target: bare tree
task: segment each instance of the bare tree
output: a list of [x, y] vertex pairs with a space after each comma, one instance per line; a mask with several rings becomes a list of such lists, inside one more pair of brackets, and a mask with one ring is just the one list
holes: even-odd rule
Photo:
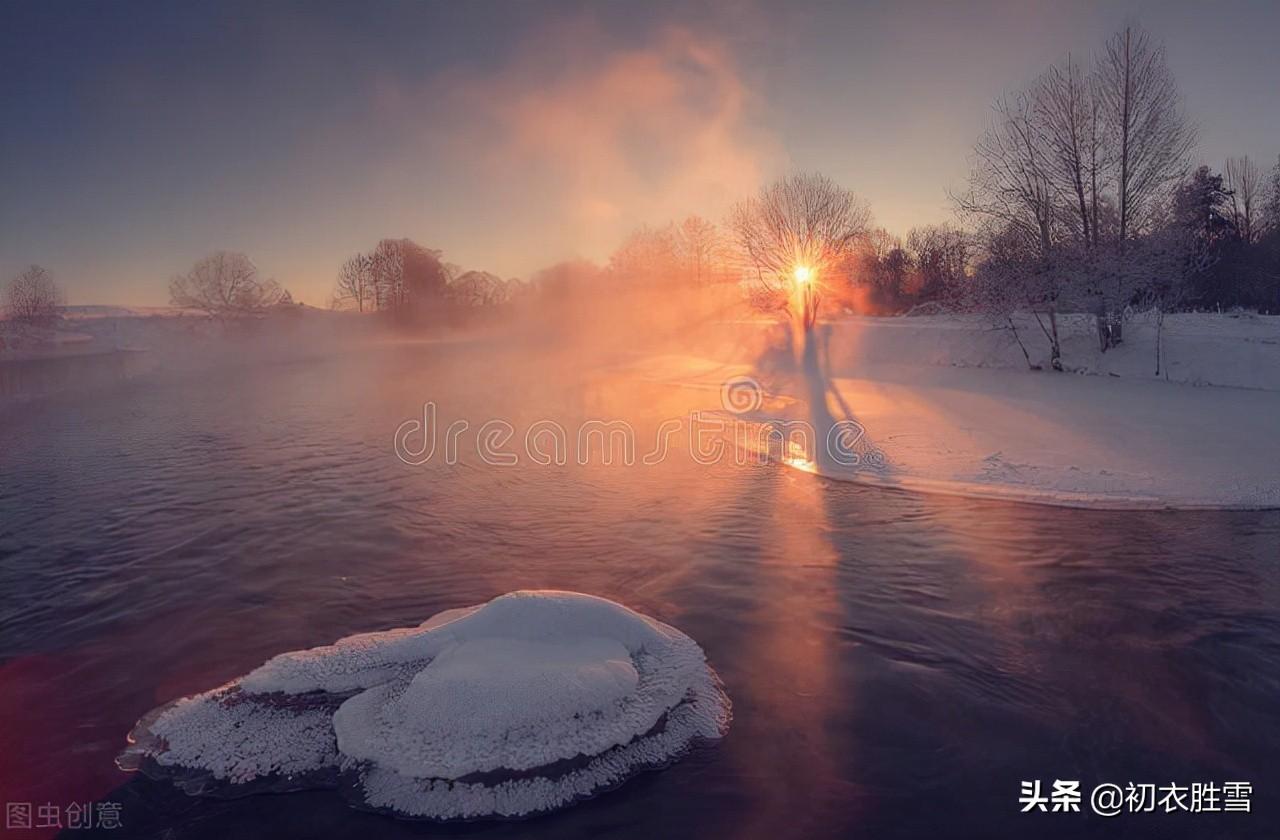
[[463, 272], [451, 282], [449, 291], [452, 298], [470, 307], [492, 307], [507, 302], [511, 290], [507, 282], [498, 276], [488, 272], [473, 270]]
[[1108, 129], [1119, 219], [1118, 238], [1122, 249], [1126, 239], [1137, 233], [1152, 219], [1160, 202], [1187, 172], [1189, 154], [1195, 142], [1195, 131], [1182, 112], [1177, 85], [1165, 62], [1164, 48], [1137, 26], [1130, 24], [1107, 41], [1097, 69], [1103, 120]]
[[407, 284], [405, 282], [405, 254], [402, 240], [386, 239], [380, 241], [370, 254], [373, 296], [377, 310], [402, 308], [407, 302], [408, 298]]
[[698, 285], [723, 282], [733, 277], [729, 264], [727, 244], [724, 236], [714, 223], [695, 215], [690, 215], [675, 230], [675, 240], [676, 252], [692, 282]]
[[793, 174], [761, 189], [758, 195], [740, 202], [731, 212], [730, 224], [747, 267], [766, 288], [777, 289], [795, 282], [804, 285], [798, 291], [803, 297], [805, 327], [813, 327], [820, 299], [816, 280], [829, 273], [843, 271], [853, 255], [858, 242], [870, 228], [870, 213], [866, 205], [852, 193], [821, 174]]
[[908, 233], [906, 246], [914, 264], [918, 279], [915, 290], [915, 297], [921, 301], [931, 301], [952, 295], [963, 283], [967, 277], [972, 249], [971, 237], [957, 226], [945, 225], [930, 225], [914, 228]]
[[184, 275], [175, 276], [170, 282], [170, 297], [172, 305], [184, 308], [197, 309], [219, 317], [259, 314], [281, 300], [281, 290], [274, 280], [261, 278], [256, 267], [248, 257], [241, 253], [220, 251], [201, 259]]
[[1096, 80], [1091, 76], [1086, 77], [1078, 63], [1069, 55], [1063, 67], [1054, 66], [1041, 77], [1034, 90], [1034, 103], [1039, 131], [1047, 147], [1047, 173], [1063, 203], [1062, 211], [1075, 235], [1088, 247], [1096, 246], [1099, 239], [1098, 223], [1099, 197], [1106, 157]]
[[988, 316], [999, 329], [1008, 329], [1022, 353], [1029, 369], [1038, 371], [1041, 367], [1033, 362], [1014, 317], [1019, 310], [1027, 306], [1029, 296], [1025, 287], [1028, 277], [1027, 265], [1037, 260], [1033, 250], [1027, 246], [1026, 237], [1011, 226], [1001, 231], [989, 227], [983, 241], [983, 259], [970, 279], [965, 284], [959, 302], [961, 306]]
[[1231, 157], [1227, 159], [1224, 171], [1225, 187], [1230, 193], [1230, 216], [1237, 235], [1245, 244], [1252, 244], [1259, 238], [1259, 216], [1262, 185], [1262, 175], [1256, 163], [1246, 155], [1240, 158]]
[[1001, 231], [1011, 227], [1015, 233], [1029, 242], [1034, 242], [1040, 255], [1047, 255], [1054, 241], [1055, 204], [1059, 196], [1051, 172], [1050, 152], [1043, 141], [1045, 133], [1041, 123], [1041, 115], [1033, 90], [1019, 93], [1012, 98], [1003, 97], [995, 102], [993, 119], [975, 146], [968, 191], [952, 198], [961, 214], [985, 224], [993, 223]]
[[643, 226], [630, 232], [609, 258], [609, 272], [612, 277], [625, 283], [642, 283], [650, 285], [697, 286], [723, 281], [735, 276], [731, 270], [728, 248], [724, 236], [714, 224], [698, 216], [689, 216], [683, 222], [659, 227]]
[[4, 291], [4, 311], [8, 318], [34, 324], [46, 324], [57, 318], [59, 308], [64, 302], [62, 292], [54, 282], [49, 272], [41, 266], [32, 265], [10, 281]]
[[631, 232], [609, 258], [609, 274], [616, 279], [628, 283], [642, 283], [652, 285], [675, 284], [684, 281], [676, 229], [672, 224], [659, 228], [643, 226]]
[[374, 262], [372, 254], [358, 253], [345, 261], [340, 270], [334, 292], [335, 304], [354, 306], [358, 312], [362, 313], [367, 309], [376, 308], [377, 300], [375, 285]]

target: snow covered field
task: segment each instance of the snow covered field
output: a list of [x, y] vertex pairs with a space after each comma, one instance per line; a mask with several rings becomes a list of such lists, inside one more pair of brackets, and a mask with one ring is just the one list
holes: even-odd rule
[[[1155, 323], [1150, 313], [1138, 313], [1125, 326], [1124, 343], [1104, 353], [1099, 351], [1094, 318], [1072, 314], [1059, 317], [1063, 362], [1068, 372], [1165, 380], [1171, 382], [1280, 390], [1280, 317], [1243, 313], [1190, 313], [1166, 315], [1162, 328], [1162, 373], [1155, 375]], [[1028, 363], [1010, 330], [981, 316], [950, 315], [921, 317], [846, 317], [829, 323], [829, 360], [835, 374], [852, 375], [872, 363], [992, 368], [1028, 371]], [[720, 324], [699, 347], [699, 353], [713, 358], [743, 360], [743, 351], [755, 352], [765, 335], [778, 327], [767, 321]], [[1033, 316], [1021, 313], [1013, 321], [1034, 365], [1049, 370], [1049, 344]]]
[[878, 454], [876, 462], [851, 465], [822, 457], [784, 458], [790, 464], [838, 478], [907, 489], [1073, 506], [1123, 508], [1280, 507], [1280, 319], [1254, 316], [1182, 315], [1166, 319], [1164, 342], [1169, 380], [1154, 375], [1153, 332], [1145, 323], [1132, 324], [1123, 347], [1101, 355], [1084, 325], [1071, 325], [1063, 359], [1070, 368], [1095, 375], [1031, 371], [1007, 331], [992, 331], [980, 323], [938, 318], [848, 319], [819, 327], [819, 344], [806, 355], [777, 326], [735, 323], [705, 356], [667, 356], [642, 361], [633, 370], [641, 377], [695, 388], [697, 408], [722, 409], [721, 385], [734, 377], [751, 377], [762, 389], [760, 407], [733, 417], [751, 423], [810, 422], [820, 441], [833, 422], [852, 421], [866, 434], [858, 446]]

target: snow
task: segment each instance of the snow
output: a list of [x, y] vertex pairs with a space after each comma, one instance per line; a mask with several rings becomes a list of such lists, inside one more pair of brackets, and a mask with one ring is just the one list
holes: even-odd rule
[[[1064, 364], [1072, 373], [1270, 390], [1280, 390], [1280, 317], [1248, 313], [1182, 313], [1165, 315], [1162, 333], [1162, 370], [1158, 377], [1155, 372], [1155, 321], [1152, 312], [1137, 313], [1124, 327], [1124, 343], [1103, 353], [1099, 348], [1095, 323], [1092, 315], [1065, 314], [1057, 318]], [[949, 314], [923, 317], [847, 316], [822, 325], [829, 330], [829, 353], [833, 374], [855, 376], [867, 365], [894, 364], [937, 367], [972, 367], [1027, 372], [1029, 367], [1013, 334], [1004, 324], [979, 316]], [[778, 329], [771, 321], [725, 322], [709, 328], [690, 353], [724, 361], [746, 361], [743, 352], [758, 349], [763, 335]], [[1049, 346], [1032, 314], [1016, 314], [1013, 321], [1033, 363], [1046, 371], [1049, 367]]]
[[[819, 327], [819, 340], [810, 353], [787, 348], [767, 326], [738, 324], [715, 356], [669, 356], [646, 359], [630, 368], [635, 376], [691, 388], [691, 410], [720, 409], [720, 384], [734, 377], [752, 377], [762, 388], [762, 404], [757, 411], [719, 416], [746, 425], [737, 443], [775, 456], [780, 463], [839, 479], [909, 490], [1071, 506], [1115, 508], [1280, 508], [1280, 437], [1276, 433], [1280, 401], [1280, 319], [1251, 317], [1232, 327], [1230, 316], [1177, 316], [1164, 340], [1189, 381], [1166, 381], [1140, 366], [1118, 375], [1136, 356], [1150, 360], [1141, 329], [1127, 329], [1125, 356], [1109, 354], [1107, 376], [1030, 371], [1016, 348], [1013, 357], [993, 349], [993, 333], [969, 322], [935, 318], [853, 319]], [[858, 425], [860, 463], [850, 464], [828, 455], [824, 439], [834, 423], [849, 420]], [[777, 432], [788, 421], [805, 421], [814, 430], [811, 445], [797, 453], [780, 449]], [[959, 367], [934, 364], [940, 358], [982, 360], [983, 366]], [[1235, 382], [1247, 387], [1203, 386], [1204, 382]]]
[[674, 761], [697, 740], [720, 738], [729, 722], [729, 703], [698, 645], [678, 630], [604, 599], [571, 592], [514, 592], [477, 607], [447, 611], [414, 628], [357, 635], [325, 647], [280, 655], [227, 686], [166, 706], [139, 722], [121, 764], [177, 781], [201, 778], [196, 790], [268, 782], [292, 790], [301, 777], [322, 778], [329, 772], [361, 804], [402, 814], [444, 819], [526, 814], [554, 809], [618, 784], [637, 771]]
[[269, 775], [297, 776], [321, 770], [336, 763], [329, 714], [323, 710], [293, 709], [255, 702], [225, 688], [181, 700], [155, 721], [150, 732], [167, 742], [167, 748], [154, 757], [159, 763], [170, 767], [196, 762], [215, 777], [239, 785]]
[[[333, 723], [343, 755], [376, 762], [408, 775], [454, 778], [500, 766], [520, 770], [583, 754], [593, 755], [624, 742], [653, 724], [623, 720], [619, 712], [637, 689], [638, 674], [625, 647], [613, 640], [591, 637], [556, 644], [515, 639], [475, 639], [445, 649], [403, 688], [368, 692], [341, 707]], [[511, 732], [522, 732], [520, 741], [509, 741]], [[456, 748], [460, 739], [468, 741], [466, 751]]]

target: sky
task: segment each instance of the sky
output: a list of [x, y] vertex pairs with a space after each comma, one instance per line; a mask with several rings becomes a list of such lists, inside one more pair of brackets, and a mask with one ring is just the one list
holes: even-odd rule
[[717, 221], [735, 200], [787, 171], [821, 171], [863, 196], [879, 224], [895, 233], [953, 217], [946, 191], [963, 186], [973, 142], [986, 124], [994, 98], [1018, 89], [1068, 54], [1086, 59], [1125, 21], [1137, 21], [1163, 42], [1190, 116], [1199, 127], [1198, 161], [1220, 168], [1228, 155], [1249, 155], [1269, 167], [1280, 153], [1280, 4], [1273, 2], [1056, 2], [988, 0], [962, 3], [595, 2], [166, 3], [5, 0], [0, 18], [0, 278], [37, 262], [52, 271], [73, 304], [164, 305], [168, 279], [215, 249], [242, 250], [301, 301], [325, 306], [340, 262], [385, 237], [409, 237], [463, 266], [522, 278], [565, 258], [606, 259], [628, 231], [697, 213]]

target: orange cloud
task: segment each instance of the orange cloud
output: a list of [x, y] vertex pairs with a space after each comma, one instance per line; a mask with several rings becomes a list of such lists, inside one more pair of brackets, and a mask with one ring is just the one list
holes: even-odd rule
[[494, 77], [450, 82], [455, 152], [473, 163], [478, 175], [522, 202], [534, 200], [573, 237], [576, 252], [601, 258], [631, 229], [642, 223], [661, 223], [694, 211], [716, 217], [732, 202], [755, 188], [781, 158], [776, 142], [752, 122], [754, 98], [727, 46], [683, 28], [667, 28], [644, 46], [608, 49], [594, 26], [577, 22], [560, 28], [517, 57]]

